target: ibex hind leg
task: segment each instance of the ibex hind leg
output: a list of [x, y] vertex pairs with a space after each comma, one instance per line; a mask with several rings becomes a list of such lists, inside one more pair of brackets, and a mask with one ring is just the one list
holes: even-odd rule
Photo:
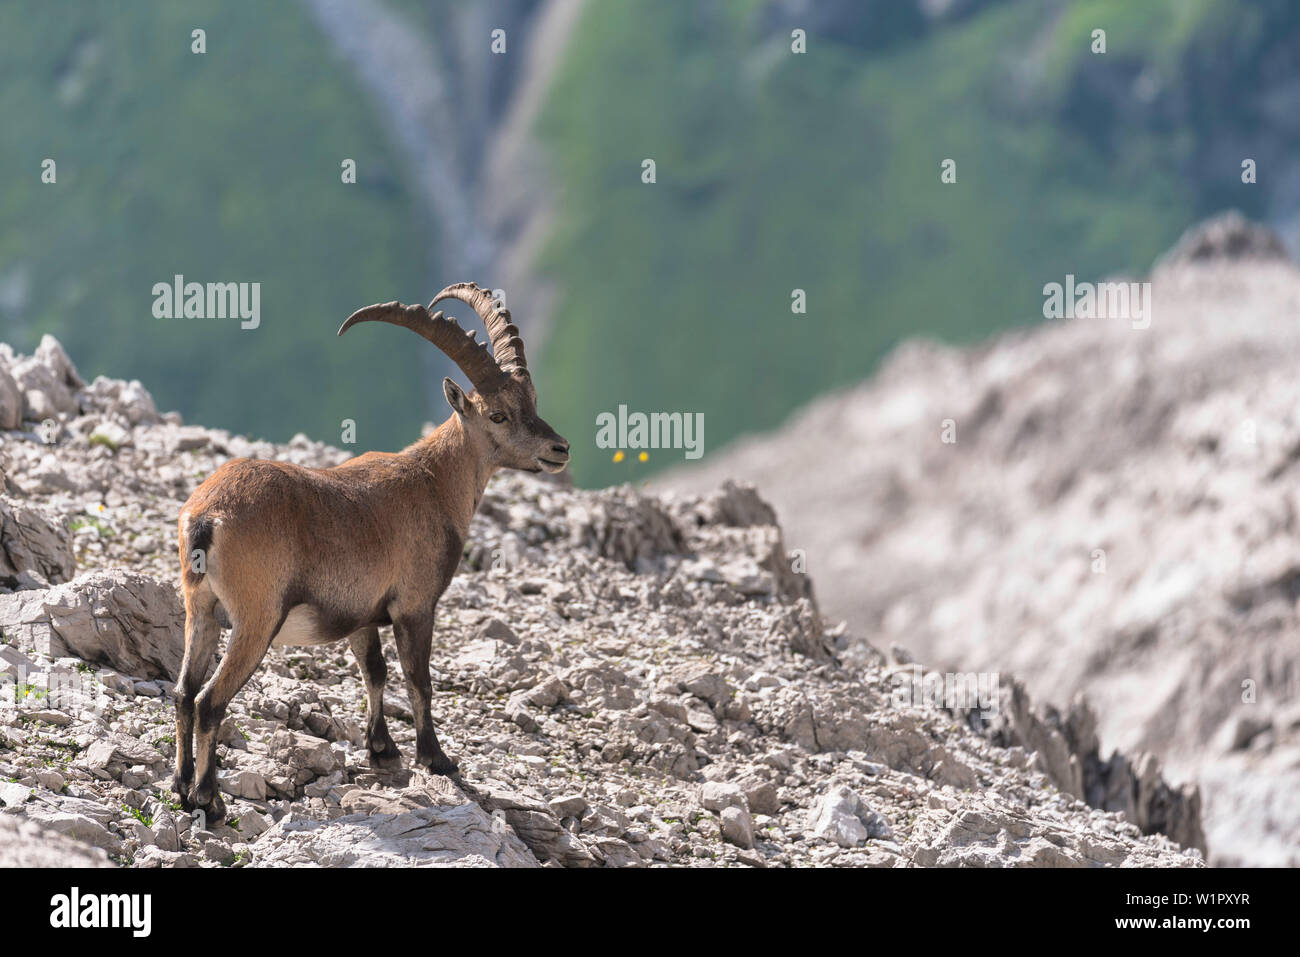
[[175, 692], [176, 702], [176, 764], [172, 786], [186, 812], [193, 809], [188, 798], [194, 776], [194, 747], [193, 736], [196, 698], [215, 655], [221, 628], [215, 613], [216, 599], [204, 582], [188, 589], [185, 595], [186, 617], [185, 651]]
[[370, 764], [377, 769], [395, 770], [401, 767], [400, 753], [388, 730], [383, 712], [383, 698], [387, 668], [377, 627], [369, 627], [348, 635], [348, 641], [360, 668], [367, 696], [367, 715], [366, 740]]
[[262, 660], [284, 616], [282, 612], [277, 615], [254, 614], [236, 618], [225, 656], [212, 678], [197, 696], [194, 709], [197, 728], [195, 752], [195, 779], [188, 796], [193, 808], [204, 811], [210, 824], [224, 819], [225, 805], [218, 791], [216, 778], [217, 762], [216, 748], [219, 729], [229, 703], [252, 675]]

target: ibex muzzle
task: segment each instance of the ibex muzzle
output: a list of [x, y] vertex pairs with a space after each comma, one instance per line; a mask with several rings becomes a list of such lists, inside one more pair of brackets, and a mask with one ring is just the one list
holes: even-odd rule
[[[432, 342], [453, 359], [474, 387], [468, 393], [449, 378], [442, 384], [453, 414], [428, 437], [396, 454], [370, 452], [329, 469], [311, 469], [283, 462], [239, 459], [224, 464], [193, 493], [179, 516], [179, 542], [186, 615], [186, 648], [177, 690], [177, 762], [173, 786], [186, 810], [203, 809], [211, 822], [225, 815], [216, 784], [216, 737], [229, 702], [250, 677], [271, 645], [312, 645], [347, 639], [358, 660], [367, 692], [367, 745], [372, 765], [390, 768], [400, 764], [399, 752], [385, 725], [382, 697], [387, 672], [377, 629], [391, 623], [414, 714], [417, 764], [437, 773], [454, 774], [458, 768], [438, 744], [431, 717], [430, 658], [435, 607], [457, 568], [471, 520], [491, 475], [499, 468], [560, 472], [569, 461], [569, 444], [540, 417], [522, 343], [506, 309], [475, 283], [447, 286], [429, 306], [453, 297], [470, 305], [486, 325], [491, 350], [441, 313], [394, 302], [362, 308], [340, 327], [340, 335], [360, 322], [379, 321], [406, 327]], [[227, 621], [232, 629], [226, 653], [210, 680], [199, 687], [214, 657], [221, 625]]]

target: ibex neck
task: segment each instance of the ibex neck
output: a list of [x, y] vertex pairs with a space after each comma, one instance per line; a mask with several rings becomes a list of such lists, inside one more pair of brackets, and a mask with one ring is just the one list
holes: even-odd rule
[[419, 460], [433, 479], [435, 493], [445, 506], [449, 508], [462, 537], [467, 536], [471, 520], [489, 480], [496, 469], [489, 464], [466, 431], [459, 416], [453, 414], [424, 439], [404, 450]]

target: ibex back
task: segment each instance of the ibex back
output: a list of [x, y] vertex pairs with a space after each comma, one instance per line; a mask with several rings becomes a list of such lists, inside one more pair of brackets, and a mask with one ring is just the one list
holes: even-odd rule
[[[442, 384], [453, 414], [427, 437], [397, 454], [369, 452], [333, 468], [311, 469], [283, 462], [239, 459], [224, 464], [193, 493], [179, 516], [179, 543], [186, 616], [186, 648], [177, 690], [177, 757], [173, 786], [186, 810], [202, 809], [211, 821], [221, 820], [225, 809], [216, 784], [217, 734], [230, 701], [251, 676], [271, 645], [313, 645], [347, 639], [358, 661], [367, 693], [367, 747], [372, 765], [390, 768], [400, 764], [399, 752], [385, 725], [382, 696], [387, 671], [377, 628], [391, 624], [414, 715], [417, 764], [437, 773], [454, 774], [458, 767], [441, 749], [432, 723], [430, 661], [435, 608], [457, 568], [473, 514], [491, 475], [500, 468], [558, 472], [569, 462], [569, 444], [537, 415], [536, 397], [517, 330], [503, 306], [474, 283], [447, 286], [429, 306], [451, 297], [470, 304], [487, 328], [492, 351], [439, 312], [394, 302], [362, 308], [342, 325], [339, 336], [359, 322], [380, 321], [407, 327], [439, 347], [460, 367], [474, 388], [467, 393], [448, 377]], [[199, 688], [214, 658], [222, 622], [232, 627], [227, 649], [211, 679]]]

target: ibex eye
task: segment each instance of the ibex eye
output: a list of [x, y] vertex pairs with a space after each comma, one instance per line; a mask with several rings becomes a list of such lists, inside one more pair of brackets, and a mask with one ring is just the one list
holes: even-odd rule
[[498, 412], [493, 412], [490, 416], [491, 421], [498, 424], [506, 421], [507, 417], [504, 413]]

